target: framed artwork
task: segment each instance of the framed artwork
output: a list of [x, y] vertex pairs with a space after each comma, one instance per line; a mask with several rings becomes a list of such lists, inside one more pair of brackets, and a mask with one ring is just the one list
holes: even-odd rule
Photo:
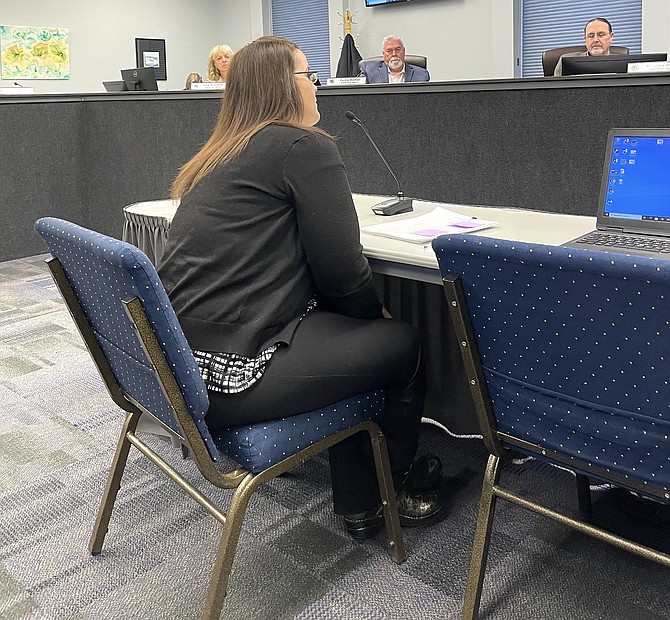
[[70, 79], [69, 36], [68, 29], [64, 28], [0, 25], [0, 74], [3, 79], [35, 79], [39, 80], [52, 79]]
[[136, 56], [136, 65], [138, 68], [147, 67], [154, 67], [157, 80], [167, 80], [166, 54], [165, 47], [165, 39], [160, 39], [135, 38]]

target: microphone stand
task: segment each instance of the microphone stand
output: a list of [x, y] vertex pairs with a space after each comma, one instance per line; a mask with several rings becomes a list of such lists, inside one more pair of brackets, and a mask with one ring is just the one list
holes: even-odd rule
[[372, 211], [378, 215], [389, 216], [413, 211], [412, 203], [412, 199], [405, 196], [401, 189], [401, 186], [398, 178], [383, 154], [380, 150], [364, 125], [356, 116], [353, 112], [347, 111], [345, 116], [361, 128], [397, 183], [397, 193], [396, 197], [386, 200], [373, 206]]

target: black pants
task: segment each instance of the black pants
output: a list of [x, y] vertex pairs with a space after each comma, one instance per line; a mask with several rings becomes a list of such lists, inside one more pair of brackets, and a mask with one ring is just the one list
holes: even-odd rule
[[[392, 319], [362, 320], [317, 310], [309, 313], [300, 323], [290, 346], [279, 348], [272, 357], [262, 378], [249, 389], [237, 394], [225, 394], [209, 391], [210, 409], [206, 420], [212, 429], [262, 421], [311, 411], [352, 396], [376, 389], [384, 389], [386, 393], [385, 409], [378, 421], [387, 439], [392, 471], [396, 476], [406, 472], [415, 456], [425, 394], [425, 381], [419, 334], [412, 326]], [[366, 433], [360, 433], [329, 450], [335, 513], [350, 514], [370, 509], [380, 503], [370, 443]]]

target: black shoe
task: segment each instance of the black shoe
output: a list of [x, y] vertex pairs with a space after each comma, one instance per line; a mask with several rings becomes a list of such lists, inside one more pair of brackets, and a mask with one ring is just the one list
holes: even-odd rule
[[380, 503], [378, 507], [369, 511], [344, 516], [344, 520], [349, 534], [355, 539], [362, 540], [369, 538], [377, 534], [382, 529], [384, 522], [383, 507]]
[[399, 489], [406, 488], [420, 492], [430, 491], [435, 489], [442, 483], [442, 464], [438, 456], [428, 454], [418, 458], [413, 462], [407, 475], [401, 485], [397, 485]]
[[418, 492], [403, 488], [398, 495], [397, 499], [399, 519], [401, 526], [409, 527], [424, 526], [431, 525], [443, 520], [447, 515], [447, 511], [440, 496], [440, 486], [430, 491], [424, 492]]
[[[413, 462], [409, 471], [400, 484], [396, 483], [397, 492], [396, 496], [400, 525], [409, 527], [422, 526], [436, 523], [446, 518], [446, 508], [441, 501], [442, 464], [439, 458], [433, 455], [424, 455]], [[366, 512], [343, 516], [350, 535], [354, 538], [360, 540], [375, 536], [382, 528], [384, 523], [383, 508], [381, 505], [376, 508]]]
[[400, 522], [402, 526], [410, 527], [431, 525], [445, 519], [447, 512], [441, 497], [442, 477], [442, 463], [436, 455], [423, 455], [414, 461], [397, 494], [397, 503]]

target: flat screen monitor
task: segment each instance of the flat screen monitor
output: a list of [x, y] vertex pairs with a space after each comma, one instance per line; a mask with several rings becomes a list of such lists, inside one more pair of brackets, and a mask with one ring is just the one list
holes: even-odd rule
[[627, 73], [629, 63], [640, 62], [652, 62], [667, 61], [667, 53], [647, 53], [645, 54], [639, 54], [617, 55], [613, 54], [605, 56], [563, 56], [562, 61], [562, 73], [564, 76], [608, 73]]
[[365, 0], [365, 7], [371, 7], [383, 5], [411, 1], [409, 0]]
[[155, 69], [152, 67], [145, 67], [143, 68], [137, 68], [121, 70], [121, 77], [129, 91], [157, 91], [158, 89]]

